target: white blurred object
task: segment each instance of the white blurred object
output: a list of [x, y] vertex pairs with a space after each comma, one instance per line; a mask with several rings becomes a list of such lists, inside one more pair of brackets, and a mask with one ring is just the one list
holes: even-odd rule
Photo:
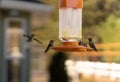
[[71, 82], [79, 82], [79, 74], [76, 69], [75, 66], [75, 62], [71, 60], [67, 60], [65, 63], [65, 65], [66, 65], [69, 77], [71, 77]]
[[11, 54], [6, 57], [10, 60], [12, 60], [13, 63], [17, 65], [20, 63], [21, 58], [23, 58], [22, 52], [21, 54], [20, 51], [18, 47], [13, 47], [12, 50]]
[[11, 57], [16, 58], [21, 58], [22, 57], [22, 53], [21, 55], [20, 51], [18, 47], [13, 47], [11, 54]]
[[105, 63], [97, 62], [95, 66], [96, 70], [95, 75], [98, 76], [109, 76], [110, 72], [110, 66], [111, 64], [109, 63]]
[[112, 63], [111, 66], [111, 72], [110, 76], [111, 80], [115, 80], [119, 78], [120, 78], [120, 64]]
[[114, 81], [117, 79], [120, 79], [120, 64], [112, 63], [108, 63], [96, 62], [82, 61], [78, 61], [76, 62], [69, 60], [66, 62], [67, 69], [69, 74], [73, 76], [75, 76], [74, 72], [75, 74], [76, 72], [76, 76], [78, 73], [78, 75], [82, 73], [82, 74], [86, 76], [95, 75], [96, 77], [100, 76], [99, 77], [103, 76], [107, 77], [111, 77], [109, 78]]

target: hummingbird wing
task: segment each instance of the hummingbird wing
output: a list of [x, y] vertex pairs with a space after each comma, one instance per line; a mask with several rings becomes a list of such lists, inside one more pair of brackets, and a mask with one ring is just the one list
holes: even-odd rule
[[34, 40], [41, 44], [44, 44], [42, 42], [35, 38], [34, 39]]

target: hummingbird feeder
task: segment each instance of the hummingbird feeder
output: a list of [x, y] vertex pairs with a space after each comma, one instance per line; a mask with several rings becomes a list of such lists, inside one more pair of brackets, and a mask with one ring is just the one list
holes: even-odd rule
[[53, 46], [52, 49], [59, 51], [79, 51], [77, 52], [82, 51], [86, 51], [90, 48], [80, 45], [79, 46], [79, 42], [82, 38], [82, 12], [83, 4], [83, 0], [59, 0], [59, 38], [62, 43], [62, 44], [57, 46]]

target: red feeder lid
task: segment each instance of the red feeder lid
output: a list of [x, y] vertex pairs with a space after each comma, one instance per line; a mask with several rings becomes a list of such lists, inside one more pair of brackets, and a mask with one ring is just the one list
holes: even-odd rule
[[60, 0], [60, 8], [65, 7], [80, 8], [83, 8], [83, 0]]

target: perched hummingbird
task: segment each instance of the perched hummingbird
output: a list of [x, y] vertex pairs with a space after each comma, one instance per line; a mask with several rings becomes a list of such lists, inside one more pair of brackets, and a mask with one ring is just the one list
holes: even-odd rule
[[80, 45], [87, 47], [87, 43], [82, 41], [80, 41], [79, 44]]
[[45, 51], [44, 50], [45, 53], [49, 51], [49, 50], [54, 44], [54, 40], [50, 40], [47, 47]]
[[27, 41], [26, 39], [27, 42], [32, 42], [34, 40], [41, 44], [42, 44], [42, 42], [38, 40], [35, 38], [34, 39], [35, 34], [27, 35], [23, 34], [24, 37], [27, 37]]
[[92, 40], [92, 38], [88, 38], [89, 42], [89, 46], [96, 51], [98, 51], [94, 44]]

